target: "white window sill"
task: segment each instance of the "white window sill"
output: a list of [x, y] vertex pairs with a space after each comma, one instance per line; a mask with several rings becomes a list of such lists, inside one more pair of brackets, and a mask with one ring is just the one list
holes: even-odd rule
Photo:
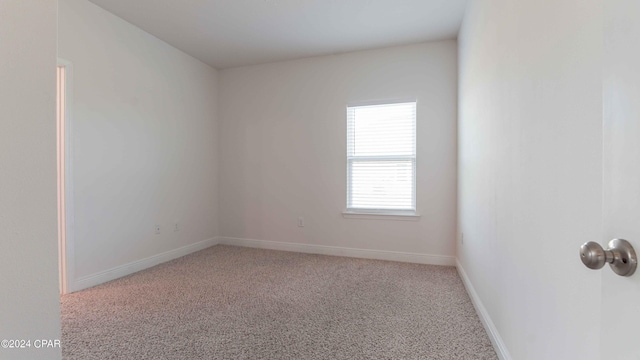
[[344, 218], [349, 219], [374, 220], [381, 220], [404, 221], [419, 221], [421, 216], [417, 213], [413, 214], [405, 213], [395, 213], [391, 212], [387, 213], [377, 213], [363, 212], [347, 211], [343, 211], [342, 214]]

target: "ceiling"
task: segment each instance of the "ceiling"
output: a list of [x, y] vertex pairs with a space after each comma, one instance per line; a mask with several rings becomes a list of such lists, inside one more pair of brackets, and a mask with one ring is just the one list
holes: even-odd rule
[[246, 65], [390, 46], [435, 40], [456, 38], [468, 0], [89, 0], [94, 3], [185, 52], [218, 69]]

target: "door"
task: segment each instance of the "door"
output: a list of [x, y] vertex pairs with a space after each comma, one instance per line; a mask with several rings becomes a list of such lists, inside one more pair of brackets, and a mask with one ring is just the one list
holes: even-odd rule
[[[604, 109], [603, 120], [603, 162], [604, 166], [603, 191], [603, 245], [613, 238], [623, 238], [631, 242], [636, 252], [640, 255], [640, 22], [637, 18], [640, 14], [640, 2], [636, 0], [608, 0], [604, 2], [604, 61], [603, 84]], [[602, 314], [600, 359], [629, 359], [640, 360], [640, 269], [631, 277], [616, 276], [608, 267], [602, 269]]]

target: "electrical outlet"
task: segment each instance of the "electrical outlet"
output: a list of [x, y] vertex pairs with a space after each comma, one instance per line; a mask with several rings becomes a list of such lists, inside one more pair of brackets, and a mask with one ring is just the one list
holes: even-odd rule
[[303, 217], [299, 217], [298, 220], [298, 227], [304, 227], [304, 221]]
[[174, 232], [176, 232], [180, 230], [180, 227], [178, 222], [175, 222], [174, 225]]
[[155, 226], [155, 234], [160, 234], [161, 231], [160, 226], [161, 225], [157, 224]]

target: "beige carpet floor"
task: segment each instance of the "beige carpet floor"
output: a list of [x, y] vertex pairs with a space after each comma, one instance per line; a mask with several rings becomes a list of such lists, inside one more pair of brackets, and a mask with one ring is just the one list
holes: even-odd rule
[[455, 268], [295, 253], [226, 246], [215, 246], [196, 253], [96, 287], [62, 297], [62, 339], [64, 359], [403, 359], [498, 359], [467, 295]]

